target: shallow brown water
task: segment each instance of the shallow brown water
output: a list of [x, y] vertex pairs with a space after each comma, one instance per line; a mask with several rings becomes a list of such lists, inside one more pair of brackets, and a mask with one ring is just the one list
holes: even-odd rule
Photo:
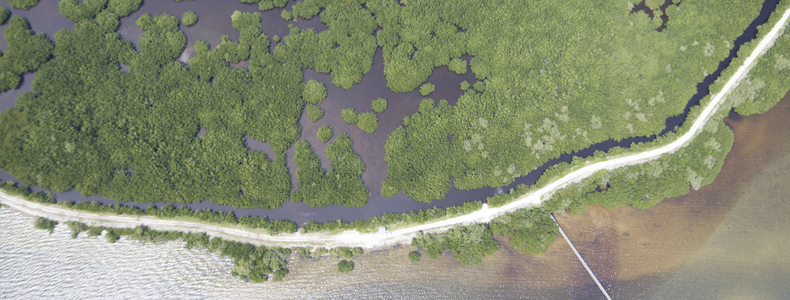
[[[558, 216], [558, 220], [595, 273], [616, 298], [644, 298], [651, 295], [658, 295], [662, 298], [672, 295], [686, 295], [678, 287], [689, 288], [690, 284], [679, 284], [672, 278], [696, 276], [695, 280], [702, 286], [716, 286], [710, 292], [695, 295], [691, 298], [717, 298], [725, 288], [718, 281], [735, 283], [735, 279], [747, 272], [757, 272], [754, 281], [768, 285], [767, 290], [742, 291], [749, 295], [772, 298], [777, 290], [786, 291], [787, 287], [774, 284], [774, 280], [790, 280], [790, 273], [782, 270], [778, 278], [775, 264], [786, 265], [788, 261], [778, 250], [790, 246], [790, 235], [786, 230], [790, 223], [783, 215], [790, 209], [786, 196], [790, 191], [786, 166], [790, 168], [790, 154], [786, 151], [790, 146], [790, 93], [778, 105], [763, 115], [733, 118], [725, 121], [735, 132], [735, 142], [732, 150], [726, 159], [721, 172], [712, 184], [684, 196], [668, 199], [647, 210], [639, 210], [628, 206], [612, 210], [595, 207], [578, 216]], [[703, 277], [700, 270], [712, 271]], [[646, 290], [642, 282], [652, 282]], [[717, 274], [725, 269], [731, 273]], [[744, 269], [732, 269], [740, 265]]]

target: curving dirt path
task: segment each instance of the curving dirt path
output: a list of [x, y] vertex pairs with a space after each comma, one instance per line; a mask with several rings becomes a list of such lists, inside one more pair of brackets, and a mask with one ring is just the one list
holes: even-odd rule
[[772, 45], [790, 16], [790, 8], [784, 12], [780, 20], [763, 39], [725, 85], [720, 93], [716, 94], [694, 122], [689, 131], [670, 144], [655, 149], [591, 164], [574, 171], [536, 191], [525, 195], [506, 205], [490, 209], [485, 204], [482, 209], [465, 215], [400, 229], [386, 233], [361, 233], [354, 231], [348, 231], [338, 234], [313, 233], [309, 234], [282, 234], [273, 236], [250, 231], [240, 227], [223, 226], [194, 222], [122, 215], [101, 214], [76, 211], [53, 205], [35, 203], [0, 192], [0, 202], [13, 209], [29, 215], [44, 217], [59, 221], [79, 221], [87, 224], [114, 227], [134, 227], [140, 225], [159, 230], [173, 230], [191, 232], [203, 232], [216, 237], [261, 245], [288, 246], [297, 246], [318, 245], [326, 247], [349, 246], [368, 248], [384, 248], [401, 243], [409, 243], [414, 234], [420, 231], [441, 231], [456, 225], [483, 222], [489, 222], [497, 216], [523, 208], [539, 205], [545, 196], [549, 196], [556, 190], [590, 176], [598, 171], [615, 169], [623, 166], [632, 165], [655, 159], [664, 154], [676, 151], [693, 139], [711, 116], [717, 112], [725, 97], [749, 71], [758, 57]]

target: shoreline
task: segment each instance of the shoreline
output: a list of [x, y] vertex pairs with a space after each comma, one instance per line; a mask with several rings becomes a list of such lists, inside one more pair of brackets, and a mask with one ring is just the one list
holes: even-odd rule
[[382, 233], [361, 233], [353, 230], [335, 234], [320, 233], [268, 235], [249, 231], [239, 226], [235, 227], [143, 216], [115, 215], [86, 212], [64, 208], [57, 205], [36, 203], [0, 192], [0, 202], [15, 210], [28, 215], [60, 221], [78, 221], [90, 225], [123, 228], [132, 228], [138, 226], [145, 226], [151, 229], [188, 232], [204, 232], [210, 236], [258, 245], [292, 247], [316, 246], [329, 247], [362, 247], [370, 250], [385, 249], [401, 244], [407, 244], [417, 232], [434, 232], [447, 230], [453, 226], [474, 223], [487, 223], [499, 216], [520, 209], [539, 205], [550, 197], [555, 191], [580, 181], [602, 170], [610, 170], [625, 166], [640, 164], [674, 152], [688, 144], [719, 109], [726, 97], [746, 76], [757, 60], [774, 42], [790, 16], [790, 9], [787, 9], [777, 23], [761, 41], [727, 82], [718, 94], [713, 95], [712, 99], [695, 119], [688, 131], [671, 143], [649, 150], [625, 155], [590, 164], [569, 173], [537, 190], [524, 195], [500, 207], [490, 208], [485, 203], [481, 209], [468, 214]]

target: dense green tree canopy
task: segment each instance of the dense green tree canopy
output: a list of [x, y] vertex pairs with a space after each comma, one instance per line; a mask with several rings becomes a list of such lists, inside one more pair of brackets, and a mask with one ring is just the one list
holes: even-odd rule
[[[273, 0], [260, 0], [258, 3], [258, 6], [259, 10], [264, 11], [270, 10], [270, 9], [274, 8], [274, 5]], [[249, 0], [251, 1], [255, 1], [256, 0]]]
[[459, 58], [455, 58], [451, 59], [448, 65], [449, 70], [454, 72], [457, 74], [466, 74], [467, 70], [467, 61]]
[[419, 246], [423, 248], [430, 258], [434, 259], [441, 255], [445, 249], [453, 253], [455, 259], [463, 265], [472, 265], [480, 263], [485, 256], [493, 254], [499, 249], [499, 245], [493, 238], [492, 230], [488, 228], [486, 224], [475, 224], [464, 226], [458, 226], [441, 233], [418, 234], [412, 241], [412, 246]]
[[13, 8], [26, 10], [29, 9], [38, 4], [39, 0], [8, 0], [9, 3]]
[[301, 30], [295, 26], [289, 35], [283, 39], [283, 43], [276, 47], [274, 53], [279, 60], [286, 61], [299, 65], [312, 68], [319, 72], [332, 74], [332, 83], [347, 90], [362, 80], [362, 75], [370, 71], [377, 46], [376, 38], [374, 32], [378, 26], [375, 19], [370, 10], [364, 8], [366, 4], [360, 0], [334, 2], [324, 1], [303, 1], [295, 3], [292, 8], [293, 15], [310, 20], [320, 12], [321, 21], [326, 24], [328, 29], [318, 33], [313, 29]]
[[121, 17], [128, 16], [133, 12], [139, 9], [140, 5], [142, 4], [142, 0], [109, 0], [108, 5], [109, 10], [111, 10], [116, 16]]
[[0, 58], [0, 92], [19, 87], [21, 80], [21, 75], [27, 72], [38, 69], [51, 56], [54, 46], [47, 36], [41, 33], [33, 33], [27, 20], [19, 16], [13, 16], [4, 30], [4, 34], [7, 45], [6, 51]]
[[[85, 195], [98, 194], [121, 201], [154, 202], [197, 202], [209, 199], [218, 204], [245, 207], [273, 208], [288, 200], [291, 184], [283, 153], [300, 135], [299, 121], [304, 103], [301, 99], [303, 82], [301, 69], [277, 63], [269, 53], [269, 39], [253, 26], [242, 31], [239, 44], [226, 38], [213, 50], [200, 41], [195, 45], [196, 54], [190, 61], [191, 69], [176, 60], [186, 46], [186, 36], [178, 29], [179, 19], [168, 15], [144, 15], [136, 22], [145, 32], [140, 36], [139, 52], [116, 33], [115, 29], [87, 17], [104, 14], [105, 3], [86, 1], [71, 7], [68, 1], [61, 1], [61, 10], [73, 13], [70, 19], [79, 20], [72, 30], [61, 30], [55, 34], [54, 59], [41, 66], [33, 82], [33, 92], [20, 96], [15, 107], [0, 114], [3, 123], [0, 168], [7, 170], [22, 181], [48, 189], [64, 191], [74, 188]], [[6, 54], [0, 60], [14, 58], [18, 45], [37, 38], [26, 31], [26, 22], [21, 18], [6, 28], [6, 35], [14, 34]], [[26, 52], [9, 66], [21, 65], [28, 70], [40, 50], [45, 61], [51, 54], [44, 45]], [[247, 149], [244, 144], [244, 135], [271, 144], [275, 157]], [[228, 62], [251, 58], [249, 71], [229, 68]], [[195, 137], [200, 127], [208, 131], [199, 139]], [[129, 65], [129, 73], [120, 70], [119, 64]], [[40, 39], [51, 45], [44, 35]]]
[[361, 177], [366, 165], [352, 149], [352, 142], [346, 133], [336, 137], [334, 142], [326, 147], [325, 152], [326, 156], [331, 162], [331, 169], [327, 172], [321, 168], [321, 162], [308, 142], [302, 141], [296, 143], [294, 160], [297, 168], [296, 173], [298, 190], [294, 191], [292, 197], [295, 202], [303, 202], [313, 207], [321, 207], [329, 205], [337, 205], [359, 207], [365, 206], [370, 194]]
[[256, 12], [252, 13], [237, 11], [235, 11], [231, 17], [232, 22], [232, 26], [237, 30], [241, 31], [251, 26], [259, 28], [261, 27], [261, 14]]
[[660, 32], [655, 30], [662, 24], [641, 11], [632, 13], [627, 1], [557, 1], [538, 4], [529, 1], [483, 2], [458, 0], [448, 7], [439, 2], [417, 0], [405, 3], [394, 1], [367, 3], [382, 28], [377, 35], [386, 63], [384, 72], [390, 89], [406, 93], [424, 84], [434, 67], [447, 64], [465, 54], [472, 56], [469, 65], [477, 80], [472, 90], [467, 90], [453, 106], [431, 115], [422, 110], [404, 121], [404, 127], [391, 133], [387, 143], [388, 178], [383, 182], [383, 189], [400, 190], [420, 201], [444, 198], [451, 177], [457, 189], [506, 186], [551, 159], [605, 140], [656, 134], [663, 129], [667, 117], [680, 114], [695, 91], [695, 86], [727, 56], [735, 40], [758, 13], [762, 1], [755, 0], [734, 2], [723, 5], [711, 0], [689, 1], [667, 7], [668, 26]]
[[559, 233], [558, 232], [558, 228], [554, 222], [548, 218], [544, 218], [538, 223], [534, 224], [528, 228], [519, 228], [514, 231], [510, 241], [511, 245], [518, 251], [528, 254], [539, 254], [545, 252], [554, 241]]
[[[18, 87], [20, 75], [37, 69], [32, 92], [20, 95], [15, 107], [0, 114], [0, 167], [31, 185], [62, 191], [74, 188], [86, 195], [98, 194], [118, 200], [191, 202], [209, 200], [225, 206], [273, 208], [287, 200], [291, 186], [284, 151], [301, 137], [300, 118], [306, 103], [318, 104], [327, 96], [324, 84], [313, 79], [304, 84], [304, 69], [331, 74], [333, 85], [349, 89], [369, 71], [377, 48], [381, 47], [387, 84], [395, 92], [432, 92], [436, 87], [426, 81], [436, 67], [445, 66], [459, 74], [472, 70], [477, 82], [460, 86], [465, 92], [454, 104], [428, 99], [389, 136], [386, 145], [387, 177], [382, 184], [382, 194], [390, 196], [402, 191], [420, 201], [444, 198], [451, 180], [460, 189], [507, 185], [553, 157], [609, 139], [651, 135], [662, 129], [665, 118], [681, 112], [695, 85], [726, 56], [734, 40], [757, 13], [759, 1], [751, 0], [721, 4], [711, 0], [688, 1], [666, 8], [667, 28], [657, 33], [660, 21], [640, 11], [632, 13], [627, 1], [563, 1], [547, 3], [455, 0], [445, 3], [430, 1], [300, 1], [282, 13], [305, 19], [320, 17], [327, 30], [302, 29], [290, 23], [290, 33], [270, 51], [269, 37], [261, 33], [261, 15], [257, 12], [234, 12], [230, 19], [240, 34], [237, 42], [224, 35], [216, 48], [198, 40], [188, 65], [176, 61], [187, 45], [176, 16], [143, 14], [135, 23], [144, 30], [136, 49], [117, 34], [119, 19], [139, 8], [141, 0], [62, 0], [58, 9], [76, 25], [55, 34], [55, 46], [43, 35], [32, 33], [23, 18], [13, 17], [4, 31], [9, 45], [0, 60], [0, 89]], [[765, 76], [782, 76], [787, 60], [782, 52], [771, 54], [774, 74], [761, 62], [761, 76], [748, 79], [734, 96], [743, 111], [763, 111], [761, 92], [782, 90]], [[376, 114], [342, 111], [343, 120], [372, 133], [378, 125]], [[244, 136], [272, 145], [274, 157], [245, 148]], [[357, 165], [341, 174], [354, 174], [354, 205], [360, 205], [361, 168]], [[263, 10], [285, 6], [288, 0], [244, 0]], [[683, 177], [695, 187], [707, 176], [691, 165]], [[308, 117], [318, 120], [321, 108], [308, 104]], [[248, 60], [248, 70], [228, 65]], [[376, 113], [387, 108], [371, 104]], [[207, 132], [198, 139], [195, 135], [201, 128]], [[724, 142], [717, 137], [711, 145]]]
[[95, 17], [98, 13], [104, 9], [108, 2], [107, 0], [86, 0], [81, 2], [76, 0], [60, 0], [58, 3], [60, 13], [76, 24], [77, 23], [83, 20], [89, 20]]
[[790, 80], [790, 35], [784, 32], [776, 41], [773, 47], [768, 50], [765, 54], [758, 59], [758, 62], [749, 73], [749, 77], [743, 80], [728, 97], [737, 113], [743, 115], [751, 115], [757, 113], [763, 113], [777, 104], [780, 99], [787, 93], [788, 83]]

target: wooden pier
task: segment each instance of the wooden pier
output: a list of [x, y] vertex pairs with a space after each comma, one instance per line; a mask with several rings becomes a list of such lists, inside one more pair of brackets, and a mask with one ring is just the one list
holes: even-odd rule
[[608, 300], [612, 299], [608, 293], [604, 288], [590, 268], [588, 266], [582, 257], [576, 249], [552, 214], [551, 213], [551, 218], [557, 225], [562, 236], [564, 238], [571, 248], [588, 273], [602, 292], [606, 298]]

